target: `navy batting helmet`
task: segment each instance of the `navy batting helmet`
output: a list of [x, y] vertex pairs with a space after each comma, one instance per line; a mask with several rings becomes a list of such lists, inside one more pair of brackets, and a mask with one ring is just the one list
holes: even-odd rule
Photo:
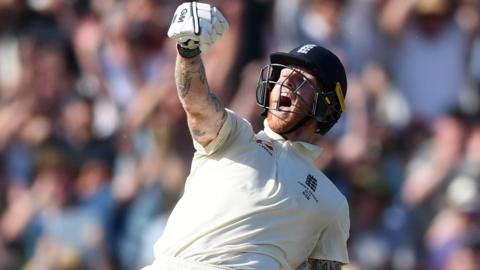
[[263, 67], [260, 76], [257, 88], [257, 93], [256, 97], [258, 105], [265, 109], [264, 114], [270, 109], [275, 109], [269, 107], [269, 95], [271, 90], [275, 84], [284, 84], [277, 82], [281, 70], [290, 66], [298, 66], [307, 69], [316, 78], [317, 82], [320, 87], [317, 91], [311, 111], [307, 113], [308, 116], [314, 118], [318, 124], [316, 132], [323, 135], [335, 124], [340, 117], [342, 112], [346, 111], [344, 100], [347, 90], [347, 81], [344, 67], [337, 56], [327, 49], [318, 45], [312, 44], [308, 44], [297, 47], [288, 53], [279, 52], [270, 54], [270, 64]]

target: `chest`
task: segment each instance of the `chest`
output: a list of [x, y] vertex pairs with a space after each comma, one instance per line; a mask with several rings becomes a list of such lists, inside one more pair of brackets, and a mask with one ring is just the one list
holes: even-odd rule
[[335, 209], [335, 197], [332, 193], [332, 184], [325, 175], [318, 170], [312, 162], [298, 154], [292, 146], [287, 144], [274, 143], [257, 138], [248, 144], [243, 145], [242, 147], [230, 148], [226, 151], [219, 154], [220, 158], [213, 158], [201, 166], [202, 170], [197, 177], [202, 179], [203, 183], [209, 182], [209, 186], [213, 186], [227, 196], [225, 200], [230, 200], [233, 193], [237, 201], [242, 201], [247, 204], [262, 205], [269, 205], [282, 204], [283, 209], [287, 209], [313, 217], [326, 214], [331, 209]]

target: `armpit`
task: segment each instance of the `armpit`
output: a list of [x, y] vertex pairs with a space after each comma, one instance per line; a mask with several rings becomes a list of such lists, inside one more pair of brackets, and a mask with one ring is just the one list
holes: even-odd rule
[[321, 260], [315, 259], [308, 259], [307, 264], [305, 265], [307, 265], [306, 269], [309, 270], [339, 270], [341, 269], [342, 263], [334, 261]]

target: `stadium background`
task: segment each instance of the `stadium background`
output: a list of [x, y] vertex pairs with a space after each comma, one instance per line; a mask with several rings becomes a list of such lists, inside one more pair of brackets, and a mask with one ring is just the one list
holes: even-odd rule
[[[175, 45], [165, 37], [171, 16], [179, 1], [157, 0], [0, 0], [0, 269], [137, 269], [153, 260], [153, 242], [160, 236], [169, 212], [181, 193], [193, 150], [183, 112], [177, 99], [173, 77]], [[336, 128], [318, 142], [324, 150], [317, 163], [347, 197], [351, 205], [350, 269], [381, 270], [439, 269], [472, 270], [480, 266], [480, 137], [479, 103], [480, 61], [479, 0], [220, 0], [207, 2], [219, 7], [230, 22], [230, 32], [203, 56], [210, 85], [227, 106], [252, 122], [256, 130], [262, 127], [259, 108], [255, 106], [254, 95], [259, 70], [268, 60], [268, 53], [274, 50], [289, 50], [303, 42], [315, 42], [333, 49], [342, 59], [348, 70], [347, 112]]]

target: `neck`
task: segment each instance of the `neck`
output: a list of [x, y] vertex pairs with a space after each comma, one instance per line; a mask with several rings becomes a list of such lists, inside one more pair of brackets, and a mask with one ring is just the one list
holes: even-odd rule
[[315, 140], [315, 134], [316, 122], [314, 121], [309, 121], [299, 128], [287, 133], [281, 135], [288, 140], [293, 141], [300, 141], [309, 143], [313, 143]]

